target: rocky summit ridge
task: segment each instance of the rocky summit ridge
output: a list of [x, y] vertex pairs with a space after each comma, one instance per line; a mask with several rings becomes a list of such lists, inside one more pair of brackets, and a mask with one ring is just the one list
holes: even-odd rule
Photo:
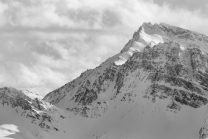
[[[185, 99], [182, 94], [191, 95], [189, 97], [195, 97], [199, 99], [201, 103], [194, 101], [193, 103], [183, 102], [186, 104], [196, 108], [207, 103], [207, 96], [208, 86], [207, 82], [208, 78], [207, 74], [208, 70], [207, 60], [208, 60], [206, 47], [208, 44], [208, 37], [188, 30], [173, 26], [168, 25], [163, 23], [159, 24], [144, 23], [137, 32], [134, 33], [133, 37], [125, 46], [120, 53], [110, 58], [95, 69], [86, 71], [78, 78], [45, 96], [43, 100], [48, 101], [60, 107], [67, 107], [61, 100], [69, 97], [68, 101], [78, 102], [77, 104], [87, 105], [100, 99], [99, 94], [106, 92], [107, 90], [111, 92], [117, 92], [115, 93], [111, 93], [111, 98], [108, 100], [115, 99], [117, 94], [119, 94], [120, 90], [129, 74], [134, 74], [142, 76], [142, 80], [150, 81], [150, 86], [154, 88], [153, 86], [158, 87], [161, 85], [170, 89], [174, 92], [170, 93], [178, 96], [182, 93], [181, 99]], [[151, 93], [154, 98], [157, 93], [153, 93], [156, 89], [150, 88], [154, 91]], [[174, 97], [177, 101], [181, 101], [178, 97]], [[59, 105], [60, 101], [62, 105]]]
[[[208, 37], [198, 33], [163, 23], [158, 24], [145, 23], [134, 33], [132, 38], [119, 53], [108, 59], [99, 66], [94, 69], [88, 70], [81, 74], [78, 78], [47, 94], [42, 100], [35, 97], [31, 99], [24, 97], [25, 103], [32, 104], [33, 108], [26, 108], [19, 104], [10, 101], [11, 95], [4, 93], [0, 90], [0, 98], [2, 106], [7, 102], [21, 107], [26, 110], [38, 110], [44, 112], [53, 117], [52, 119], [57, 119], [57, 115], [64, 117], [64, 120], [55, 122], [54, 123], [47, 121], [45, 131], [47, 133], [58, 132], [63, 138], [82, 139], [102, 139], [106, 138], [113, 139], [121, 139], [119, 138], [132, 139], [138, 138], [145, 139], [187, 139], [205, 139], [207, 136], [207, 122], [205, 122], [208, 115], [207, 110], [208, 96]], [[54, 108], [57, 113], [50, 114], [49, 108]], [[44, 135], [36, 133], [40, 139]], [[38, 125], [41, 127], [41, 121], [37, 120]], [[39, 113], [32, 112], [34, 116]], [[23, 93], [25, 97], [29, 93]]]

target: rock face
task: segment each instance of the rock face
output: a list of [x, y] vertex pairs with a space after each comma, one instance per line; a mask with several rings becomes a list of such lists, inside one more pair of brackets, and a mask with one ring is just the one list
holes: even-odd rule
[[[142, 79], [150, 82], [151, 84], [147, 89], [153, 91], [147, 96], [152, 96], [162, 98], [164, 97], [173, 96], [174, 100], [182, 104], [197, 108], [207, 103], [207, 98], [206, 100], [208, 85], [207, 81], [208, 79], [208, 66], [207, 62], [208, 58], [206, 45], [208, 45], [208, 37], [194, 32], [162, 23], [153, 25], [150, 23], [144, 23], [137, 32], [134, 33], [133, 37], [126, 45], [119, 54], [109, 59], [105, 62], [95, 69], [84, 72], [80, 77], [60, 88], [46, 95], [43, 100], [50, 102], [58, 106], [62, 107], [64, 106], [58, 104], [63, 100], [69, 96], [68, 100], [76, 103], [81, 106], [86, 106], [90, 105], [97, 100], [99, 100], [99, 96], [103, 93], [110, 91], [109, 89], [116, 91], [109, 99], [116, 98], [124, 84], [124, 79], [129, 75], [136, 71], [138, 77], [142, 72], [146, 72], [147, 77]], [[157, 91], [160, 92], [165, 89], [165, 93], [157, 95]]]
[[[27, 132], [26, 133], [20, 133], [23, 134], [22, 138], [27, 138], [31, 139], [36, 138], [42, 138], [42, 133], [41, 135], [39, 131], [48, 133], [49, 132], [56, 132], [60, 130], [60, 133], [64, 131], [62, 126], [60, 125], [64, 122], [62, 120], [64, 116], [64, 111], [52, 105], [51, 105], [47, 102], [43, 101], [41, 97], [36, 94], [33, 93], [28, 91], [23, 91], [12, 88], [4, 87], [6, 88], [0, 88], [0, 138], [2, 138], [1, 134], [2, 130], [1, 129], [1, 125], [7, 124], [10, 123], [20, 125], [20, 127], [24, 127]], [[28, 132], [33, 135], [28, 136]]]
[[[9, 103], [15, 106], [20, 106], [22, 109], [30, 111], [30, 115], [34, 116], [40, 127], [44, 129], [52, 128], [56, 130], [60, 130], [62, 125], [54, 127], [53, 123], [49, 125], [54, 118], [45, 106], [52, 104], [59, 113], [66, 110], [71, 116], [71, 120], [67, 120], [66, 115], [58, 116], [68, 121], [65, 130], [69, 133], [71, 138], [82, 139], [102, 139], [106, 138], [113, 139], [134, 139], [138, 138], [147, 139], [194, 139], [198, 138], [203, 139], [207, 138], [207, 122], [205, 122], [207, 117], [208, 89], [208, 37], [204, 35], [180, 28], [162, 23], [158, 24], [145, 23], [134, 33], [133, 37], [118, 54], [108, 59], [99, 66], [94, 69], [88, 70], [80, 75], [80, 77], [49, 93], [41, 100], [37, 98], [33, 99], [25, 97], [15, 97], [15, 102]], [[0, 97], [3, 105], [7, 105], [8, 99], [4, 100], [6, 93], [0, 93]], [[33, 108], [46, 112], [38, 116], [32, 110]], [[40, 116], [44, 122], [39, 121]], [[69, 126], [76, 123], [76, 126]]]
[[[203, 110], [207, 107], [208, 76], [208, 57], [207, 53], [208, 45], [208, 38], [207, 36], [177, 27], [169, 25], [163, 23], [159, 24], [144, 23], [137, 32], [134, 33], [133, 37], [125, 46], [120, 53], [110, 58], [95, 69], [84, 72], [80, 77], [45, 96], [43, 100], [47, 101], [59, 107], [83, 116], [89, 118], [99, 118], [114, 106], [115, 109], [121, 107], [120, 103], [126, 103], [122, 105], [132, 106], [142, 102], [144, 106], [151, 102], [152, 109], [163, 107], [162, 110], [166, 114], [166, 118], [176, 121], [181, 120], [179, 115], [186, 111], [185, 108], [195, 111], [202, 110], [200, 115], [205, 114]], [[205, 134], [202, 135], [202, 129], [204, 131], [204, 126], [201, 130], [198, 126], [200, 132], [200, 136], [205, 138]], [[158, 103], [164, 103], [164, 106], [158, 106]], [[206, 117], [206, 114], [200, 118]]]

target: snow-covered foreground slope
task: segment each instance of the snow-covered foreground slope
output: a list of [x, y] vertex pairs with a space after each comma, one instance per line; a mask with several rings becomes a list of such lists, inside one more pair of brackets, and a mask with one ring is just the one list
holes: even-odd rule
[[[143, 139], [148, 138], [170, 138], [170, 136], [174, 139], [178, 136], [179, 139], [183, 136], [178, 133], [186, 134], [185, 138], [192, 138], [198, 135], [198, 129], [202, 126], [198, 123], [203, 123], [206, 115], [205, 111], [206, 107], [196, 109], [185, 106], [181, 108], [181, 113], [173, 115], [172, 116], [171, 111], [164, 111], [167, 102], [152, 103], [151, 101], [141, 99], [136, 103], [130, 102], [132, 103], [127, 102], [127, 104], [122, 101], [110, 104], [114, 107], [108, 109], [104, 115], [97, 118], [87, 118], [79, 115], [75, 115], [71, 112], [65, 111], [47, 103], [41, 104], [39, 106], [31, 100], [22, 96], [25, 100], [19, 101], [18, 96], [14, 97], [14, 103], [11, 97], [1, 97], [1, 103], [5, 104], [0, 107], [0, 139], [8, 139], [12, 138], [17, 139], [59, 139], [57, 138], [66, 139], [94, 139], [113, 138], [124, 139], [128, 138], [130, 139], [139, 138]], [[9, 90], [15, 94], [16, 90], [9, 88], [1, 89], [1, 93]], [[31, 104], [27, 104], [28, 101]]]
[[17, 139], [59, 139], [57, 138], [66, 139], [78, 139], [85, 138], [86, 135], [88, 135], [89, 127], [91, 127], [87, 125], [93, 125], [93, 121], [87, 120], [83, 117], [74, 115], [74, 114], [65, 110], [59, 108], [41, 100], [39, 96], [30, 92], [17, 90], [13, 88], [9, 88], [5, 87], [0, 89], [0, 139], [12, 139], [10, 138]]
[[[3, 88], [0, 92], [0, 130], [3, 136], [10, 134], [8, 137], [39, 138], [45, 139], [52, 138], [56, 139], [60, 138], [65, 139], [160, 139], [202, 139], [206, 138], [208, 132], [206, 130], [208, 123], [205, 123], [208, 113], [207, 101], [208, 85], [208, 59], [207, 55], [208, 37], [194, 32], [165, 24], [156, 24], [144, 23], [125, 46], [120, 53], [108, 59], [96, 68], [82, 73], [80, 77], [49, 93], [42, 100], [33, 94], [9, 88]], [[13, 130], [8, 130], [9, 126]]]

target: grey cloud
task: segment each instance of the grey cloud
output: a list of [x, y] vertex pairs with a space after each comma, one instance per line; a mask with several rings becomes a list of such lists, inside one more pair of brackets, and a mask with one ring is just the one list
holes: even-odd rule
[[112, 10], [106, 9], [108, 10], [106, 10], [103, 12], [102, 21], [105, 26], [110, 27], [114, 27], [116, 25], [121, 24], [121, 19], [120, 21], [121, 18], [119, 14]]
[[36, 42], [33, 42], [27, 45], [30, 46], [32, 52], [33, 51], [37, 53], [50, 56], [54, 58], [55, 59], [60, 59], [62, 58], [61, 54], [56, 51], [53, 47], [53, 42], [51, 41], [40, 41]]
[[162, 4], [166, 3], [170, 4], [172, 8], [186, 8], [193, 11], [194, 10], [201, 10], [203, 15], [207, 16], [208, 12], [207, 9], [208, 1], [206, 0], [153, 0], [153, 1], [161, 6]]
[[[111, 28], [120, 23], [121, 23], [119, 13], [109, 9], [115, 8], [113, 7], [105, 7], [106, 5], [101, 9], [97, 9], [97, 7], [88, 7], [86, 6], [86, 2], [84, 2], [83, 6], [79, 6], [78, 8], [69, 7], [65, 6], [70, 2], [63, 1], [65, 0], [59, 1], [47, 1], [47, 2], [39, 0], [39, 1], [35, 3], [31, 1], [20, 0], [14, 1], [4, 1], [6, 0], [2, 1], [7, 5], [8, 5], [8, 9], [5, 11], [5, 15], [7, 23], [7, 27], [32, 28], [36, 29], [37, 28], [43, 29], [44, 28], [54, 28], [61, 27], [59, 28], [80, 29], [103, 29], [103, 24], [105, 26], [104, 27]], [[115, 1], [118, 3], [120, 2]]]
[[95, 10], [91, 10], [84, 8], [85, 9], [81, 8], [80, 9], [74, 10], [68, 10], [68, 12], [67, 13], [69, 18], [76, 22], [87, 22], [90, 27], [96, 26], [94, 25], [97, 23], [99, 23], [99, 12]]

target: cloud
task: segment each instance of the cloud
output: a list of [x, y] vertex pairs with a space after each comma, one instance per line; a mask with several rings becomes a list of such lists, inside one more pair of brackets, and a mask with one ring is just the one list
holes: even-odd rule
[[57, 69], [69, 68], [70, 62], [69, 62], [65, 60], [57, 60], [50, 56], [38, 54], [39, 53], [33, 53], [34, 56], [37, 60], [40, 65], [42, 65], [52, 68], [59, 68]]
[[0, 26], [5, 25], [6, 24], [5, 20], [5, 16], [4, 13], [7, 8], [8, 10], [8, 6], [0, 2]]
[[2, 54], [0, 52], [0, 61], [3, 61], [4, 58]]
[[86, 2], [70, 1], [61, 0], [57, 1], [48, 1], [44, 0], [40, 1], [37, 3], [30, 3], [30, 6], [26, 5], [23, 1], [18, 0], [16, 1], [5, 1], [5, 3], [8, 7], [8, 9], [6, 9], [5, 16], [7, 17], [6, 21], [10, 26], [19, 27], [29, 27], [33, 28], [35, 27], [40, 28], [53, 27], [55, 26], [71, 28], [78, 28], [82, 25], [82, 28], [101, 28], [100, 22], [101, 14], [98, 10], [97, 8], [91, 6], [91, 10], [87, 7], [86, 7], [89, 3], [87, 4]]
[[208, 16], [202, 13], [202, 10], [197, 8], [190, 10], [181, 6], [172, 8], [173, 3], [164, 0], [161, 5], [152, 0], [147, 1], [143, 0], [133, 0], [129, 1], [113, 0], [110, 1], [102, 0], [39, 0], [35, 1], [31, 0], [18, 0], [14, 1], [2, 0], [0, 3], [0, 53], [0, 87], [7, 86], [12, 86], [21, 89], [27, 89], [43, 95], [65, 84], [78, 76], [87, 69], [94, 68], [104, 61], [108, 58], [120, 52], [120, 51], [143, 22], [147, 22], [158, 23], [163, 22], [203, 33], [208, 35]]
[[207, 4], [207, 0], [200, 0], [200, 3], [199, 1], [187, 0], [182, 0], [184, 1], [178, 0], [164, 0], [166, 1], [162, 0], [153, 0], [156, 4], [161, 5], [165, 3], [167, 4], [168, 3], [171, 7], [172, 8], [180, 8], [178, 7], [185, 9], [187, 9], [191, 11], [195, 10], [199, 10], [203, 13], [200, 14], [207, 15], [207, 9], [206, 7], [208, 3]]
[[[203, 29], [207, 26], [208, 20], [208, 16], [203, 14], [201, 9], [197, 8], [190, 10], [181, 6], [172, 8], [173, 2], [171, 1], [163, 1], [163, 4], [159, 5], [155, 3], [151, 0], [147, 1], [141, 0], [135, 0], [127, 1], [113, 0], [109, 2], [102, 0], [91, 0], [87, 1], [81, 0], [69, 0], [71, 1], [63, 0], [55, 0], [51, 1], [47, 0], [29, 1], [16, 0], [18, 1], [4, 1], [4, 3], [0, 4], [3, 10], [0, 11], [2, 15], [1, 17], [6, 17], [4, 21], [8, 24], [7, 26], [22, 30], [25, 29], [41, 29], [44, 33], [46, 28], [48, 31], [56, 29], [61, 31], [59, 32], [64, 32], [63, 30], [70, 32], [74, 30], [75, 32], [82, 31], [90, 32], [90, 30], [99, 30], [106, 31], [130, 33], [135, 30], [144, 22], [151, 22], [155, 23], [164, 22], [187, 28], [207, 34], [208, 32]], [[192, 3], [190, 6], [194, 4]]]
[[[30, 90], [32, 87], [34, 91], [35, 89], [33, 88], [43, 88], [48, 89], [50, 90], [60, 86], [67, 82], [67, 80], [64, 74], [56, 71], [51, 70], [50, 68], [38, 65], [37, 65], [30, 67], [20, 63], [5, 63], [5, 65], [0, 67], [0, 78], [1, 76], [0, 85], [1, 87], [6, 86], [4, 85], [9, 86], [16, 87], [20, 89], [26, 89]], [[44, 92], [40, 91], [41, 92], [35, 92], [43, 95], [44, 95], [48, 92]]]

